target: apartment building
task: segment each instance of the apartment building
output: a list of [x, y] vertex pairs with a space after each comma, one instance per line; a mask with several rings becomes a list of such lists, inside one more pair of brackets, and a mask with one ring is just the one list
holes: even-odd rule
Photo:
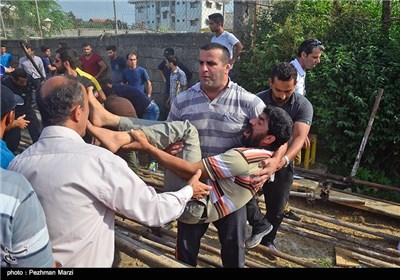
[[152, 30], [183, 32], [195, 32], [208, 31], [208, 15], [217, 12], [224, 14], [224, 0], [218, 1], [181, 0], [169, 1], [151, 1], [129, 0], [128, 2], [135, 5], [135, 26]]

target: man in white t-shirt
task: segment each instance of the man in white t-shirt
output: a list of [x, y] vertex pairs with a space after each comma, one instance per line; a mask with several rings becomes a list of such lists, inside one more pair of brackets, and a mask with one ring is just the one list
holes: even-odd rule
[[234, 63], [238, 60], [243, 49], [243, 46], [239, 40], [232, 33], [225, 31], [223, 27], [224, 19], [222, 14], [218, 13], [214, 13], [208, 16], [209, 22], [209, 29], [216, 34], [212, 37], [211, 42], [219, 43], [227, 48], [230, 54], [230, 58], [231, 70], [229, 75], [232, 80], [232, 70]]
[[297, 81], [295, 89], [295, 92], [302, 95], [306, 95], [305, 84], [306, 70], [313, 69], [316, 65], [320, 63], [321, 56], [325, 48], [320, 41], [314, 38], [310, 38], [302, 42], [298, 49], [297, 56], [291, 63], [297, 71]]

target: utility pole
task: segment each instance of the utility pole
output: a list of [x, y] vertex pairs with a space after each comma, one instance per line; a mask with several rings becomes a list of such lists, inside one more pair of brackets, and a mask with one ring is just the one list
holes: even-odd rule
[[43, 34], [41, 24], [39, 11], [38, 6], [37, 0], [35, 0], [36, 11], [37, 15], [38, 24], [40, 33], [40, 35], [43, 39]]
[[118, 26], [116, 12], [116, 4], [115, 0], [113, 0], [114, 17], [115, 27], [115, 34], [118, 34]]

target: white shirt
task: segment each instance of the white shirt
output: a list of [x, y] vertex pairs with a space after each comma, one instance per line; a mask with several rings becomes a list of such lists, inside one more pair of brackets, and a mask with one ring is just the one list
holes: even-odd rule
[[305, 82], [306, 72], [301, 66], [296, 57], [295, 59], [290, 62], [293, 65], [297, 71], [297, 82], [295, 88], [295, 92], [301, 95], [305, 95], [306, 93], [305, 86]]
[[219, 43], [220, 44], [226, 47], [229, 51], [230, 55], [230, 59], [234, 58], [233, 57], [233, 47], [236, 43], [240, 42], [239, 41], [233, 34], [226, 31], [225, 31], [218, 37], [217, 37], [214, 35], [211, 40], [211, 42]]
[[60, 126], [45, 127], [38, 141], [32, 145], [10, 163], [9, 168], [24, 175], [32, 185], [38, 196], [44, 210], [52, 244], [53, 254], [57, 264], [66, 267], [111, 267], [114, 256], [114, 230], [115, 212], [119, 212], [128, 217], [151, 226], [159, 226], [179, 217], [193, 194], [192, 188], [188, 185], [176, 192], [168, 192], [157, 194], [154, 188], [147, 186], [128, 166], [124, 160], [103, 148], [85, 143], [81, 137], [74, 131], [68, 128]]
[[[31, 61], [25, 56], [24, 56], [20, 58], [19, 63], [19, 68], [23, 68], [27, 73], [27, 74], [31, 75], [34, 79], [38, 79], [42, 77], [40, 75], [39, 73], [33, 65]], [[46, 77], [45, 71], [42, 59], [40, 57], [36, 56], [34, 56], [33, 59], [43, 76], [44, 77]]]

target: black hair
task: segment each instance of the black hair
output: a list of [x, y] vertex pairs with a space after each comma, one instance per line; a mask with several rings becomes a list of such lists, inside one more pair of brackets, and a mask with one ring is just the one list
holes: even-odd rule
[[270, 77], [273, 83], [275, 77], [276, 77], [281, 81], [289, 81], [293, 79], [297, 82], [297, 71], [292, 64], [291, 64], [287, 62], [282, 62], [277, 64], [272, 68], [271, 72]]
[[319, 50], [324, 51], [325, 49], [325, 48], [321, 42], [315, 38], [310, 38], [302, 42], [298, 49], [297, 53], [297, 57], [300, 57], [302, 52], [305, 52], [306, 55], [312, 53], [313, 49], [316, 48], [321, 49]]

